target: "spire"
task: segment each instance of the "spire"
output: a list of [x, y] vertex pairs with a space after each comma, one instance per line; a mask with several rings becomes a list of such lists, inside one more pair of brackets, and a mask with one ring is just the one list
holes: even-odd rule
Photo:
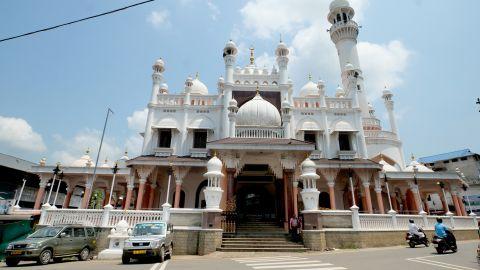
[[415, 159], [415, 157], [413, 153], [411, 155], [411, 160], [414, 161]]
[[256, 87], [256, 95], [260, 95], [259, 90], [259, 85], [257, 82]]
[[312, 76], [310, 72], [308, 75], [308, 80], [311, 81], [312, 81]]
[[254, 47], [252, 46], [248, 49], [250, 49], [250, 65], [254, 65], [255, 63], [254, 51]]
[[282, 34], [280, 32], [280, 35], [279, 42], [282, 43]]
[[199, 79], [199, 72], [197, 70], [195, 77], [195, 79]]

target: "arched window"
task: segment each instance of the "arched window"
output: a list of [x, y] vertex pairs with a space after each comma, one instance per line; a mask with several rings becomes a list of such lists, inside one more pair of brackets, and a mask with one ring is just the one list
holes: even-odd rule
[[236, 83], [234, 84], [240, 84], [240, 81], [238, 80], [234, 82]]
[[244, 81], [244, 85], [245, 84], [247, 85], [251, 83], [248, 81]]
[[[179, 208], [185, 208], [185, 192], [182, 190], [181, 189], [180, 196]], [[176, 192], [174, 192], [173, 195], [172, 202], [175, 202]]]
[[268, 83], [269, 82], [265, 81], [264, 80], [263, 85], [268, 85]]
[[272, 85], [278, 85], [278, 84], [275, 80], [274, 82], [273, 80]]
[[208, 183], [208, 180], [203, 180], [199, 185], [196, 191], [195, 198], [195, 208], [204, 208], [206, 207], [205, 200], [203, 192], [203, 189], [207, 187]]
[[345, 24], [347, 21], [347, 17], [345, 13], [343, 13], [343, 20]]
[[305, 108], [308, 108], [308, 104], [309, 103], [305, 102]]
[[195, 100], [191, 100], [191, 105], [195, 105]]
[[341, 21], [341, 15], [339, 14], [337, 14], [337, 21]]
[[325, 208], [329, 209], [331, 208], [330, 199], [329, 193], [325, 192], [321, 192], [319, 195], [319, 208]]

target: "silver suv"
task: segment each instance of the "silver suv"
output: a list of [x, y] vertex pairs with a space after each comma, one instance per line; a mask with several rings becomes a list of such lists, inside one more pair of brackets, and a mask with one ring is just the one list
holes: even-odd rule
[[137, 223], [134, 227], [130, 237], [125, 242], [122, 257], [122, 263], [126, 264], [130, 263], [131, 259], [144, 259], [153, 258], [161, 262], [172, 257], [173, 253], [173, 246], [171, 225], [170, 227], [164, 222], [146, 222], [144, 223]]

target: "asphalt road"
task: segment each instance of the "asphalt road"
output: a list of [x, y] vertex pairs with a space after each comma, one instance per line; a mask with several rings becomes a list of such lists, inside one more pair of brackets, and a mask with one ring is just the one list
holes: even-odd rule
[[[440, 269], [463, 270], [479, 270], [480, 266], [476, 259], [476, 250], [478, 241], [459, 242], [459, 252], [452, 254], [437, 255], [433, 247], [419, 247], [414, 249], [403, 247], [380, 248], [356, 250], [341, 250], [326, 252], [288, 253], [222, 253], [218, 252], [205, 256], [174, 256], [174, 259], [163, 263], [146, 263], [123, 265], [118, 261], [102, 261], [94, 260], [86, 262], [70, 261], [55, 263], [45, 266], [39, 266], [33, 263], [22, 263], [13, 269], [52, 270], [107, 270], [111, 269], [146, 270], [213, 270], [217, 269], [240, 270], [340, 270], [348, 269], [365, 270], [387, 269], [392, 270], [429, 270]], [[0, 269], [8, 268], [3, 264]]]

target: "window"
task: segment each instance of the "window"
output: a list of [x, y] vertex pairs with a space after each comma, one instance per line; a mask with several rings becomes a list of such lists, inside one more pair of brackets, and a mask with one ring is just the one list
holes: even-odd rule
[[77, 237], [85, 237], [85, 232], [84, 228], [74, 228], [74, 236]]
[[65, 233], [66, 237], [73, 237], [73, 229], [71, 228], [67, 228], [61, 233]]
[[340, 151], [349, 151], [353, 150], [351, 148], [350, 141], [350, 137], [348, 133], [339, 133], [339, 143]]
[[171, 130], [159, 130], [159, 142], [158, 146], [164, 148], [170, 148], [171, 146], [171, 142], [172, 134]]
[[194, 130], [193, 148], [206, 148], [207, 138], [207, 131], [205, 130], [196, 130], [195, 132]]
[[462, 157], [459, 159], [463, 161], [467, 160], [467, 157]]
[[343, 13], [343, 20], [345, 24], [347, 21], [347, 17], [345, 13]]
[[455, 158], [450, 161], [452, 162], [458, 162], [458, 160], [459, 159]]
[[316, 136], [315, 132], [305, 132], [304, 135], [304, 141], [314, 143], [315, 145], [315, 150], [317, 150], [316, 137]]
[[93, 237], [95, 236], [95, 232], [94, 228], [86, 228], [87, 234], [89, 237]]
[[446, 160], [442, 162], [445, 164], [449, 163], [449, 160]]

